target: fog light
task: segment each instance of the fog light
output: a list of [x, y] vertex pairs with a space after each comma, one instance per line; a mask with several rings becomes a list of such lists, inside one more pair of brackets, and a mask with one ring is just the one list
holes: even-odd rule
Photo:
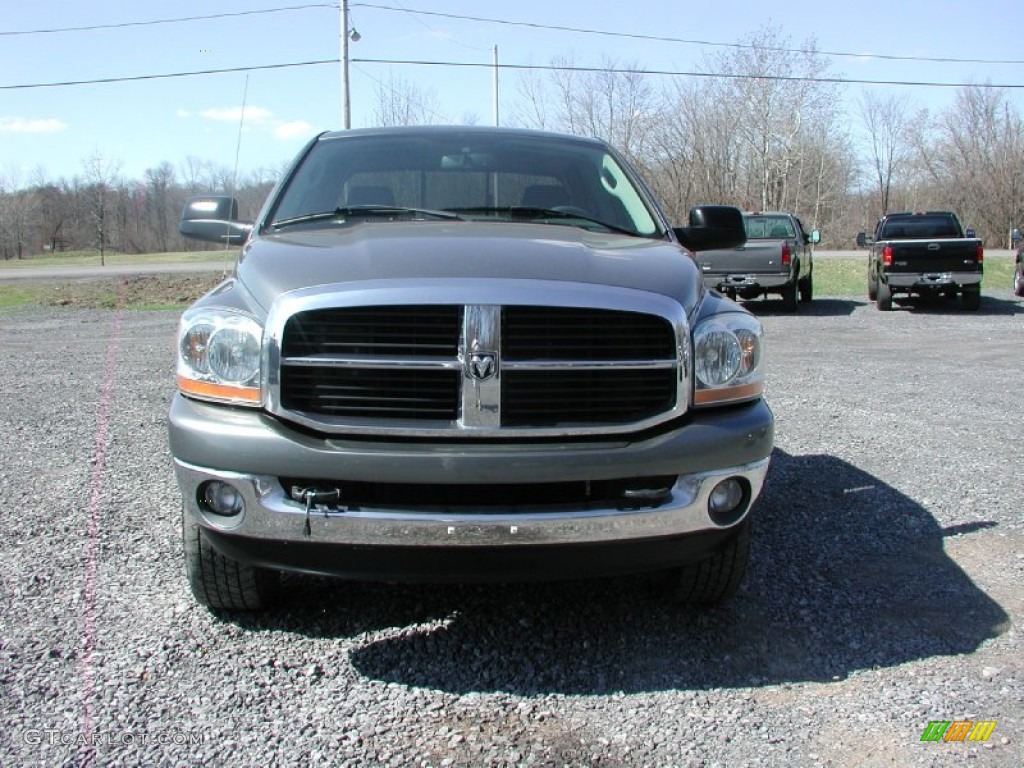
[[198, 495], [199, 506], [205, 511], [224, 516], [233, 516], [242, 512], [244, 508], [244, 501], [240, 492], [230, 484], [220, 481], [209, 481], [200, 487]]
[[741, 478], [727, 478], [716, 485], [709, 496], [708, 505], [709, 514], [717, 524], [726, 525], [735, 521], [744, 511], [747, 494], [747, 487]]

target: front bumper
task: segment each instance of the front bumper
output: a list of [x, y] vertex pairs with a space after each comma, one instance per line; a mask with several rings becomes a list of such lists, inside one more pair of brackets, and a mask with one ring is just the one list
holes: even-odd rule
[[[206, 529], [212, 543], [231, 557], [270, 567], [359, 577], [394, 578], [421, 577], [436, 564], [421, 554], [433, 550], [445, 572], [451, 574], [446, 552], [478, 564], [459, 571], [477, 578], [486, 573], [559, 570], [573, 560], [565, 558], [565, 549], [602, 551], [601, 557], [584, 557], [587, 573], [667, 565], [702, 556], [722, 542], [743, 517], [761, 490], [773, 444], [773, 414], [764, 402], [691, 413], [679, 428], [637, 440], [617, 439], [604, 442], [520, 443], [353, 441], [301, 433], [261, 412], [227, 408], [189, 400], [178, 395], [170, 412], [170, 443], [187, 513]], [[371, 507], [307, 509], [284, 492], [280, 477], [312, 477], [339, 482], [466, 484], [484, 494], [491, 485], [644, 477], [669, 474], [677, 478], [671, 492], [652, 506], [638, 508], [635, 504], [544, 509], [490, 506], [487, 510]], [[722, 526], [708, 512], [708, 497], [719, 479], [741, 477], [749, 490], [742, 510]], [[242, 493], [246, 509], [233, 517], [217, 516], [198, 503], [203, 484], [209, 480], [229, 482]], [[625, 554], [625, 561], [616, 564], [616, 552]], [[396, 551], [416, 556], [394, 559]], [[497, 567], [505, 557], [508, 569]]]

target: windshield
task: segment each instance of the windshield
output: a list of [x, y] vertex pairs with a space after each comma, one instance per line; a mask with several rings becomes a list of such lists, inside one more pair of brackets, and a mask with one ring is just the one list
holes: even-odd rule
[[271, 211], [267, 225], [334, 226], [350, 220], [381, 221], [400, 217], [405, 210], [410, 218], [439, 219], [429, 212], [453, 212], [463, 219], [499, 219], [513, 221], [537, 221], [646, 236], [661, 236], [657, 221], [624, 167], [600, 145], [563, 138], [524, 134], [451, 131], [419, 134], [411, 132], [328, 137], [315, 144], [290, 179]]

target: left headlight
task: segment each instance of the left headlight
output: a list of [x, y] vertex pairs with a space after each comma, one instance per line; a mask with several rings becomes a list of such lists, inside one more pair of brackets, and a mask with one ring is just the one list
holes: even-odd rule
[[705, 406], [725, 404], [760, 398], [764, 391], [764, 378], [762, 370], [763, 337], [762, 326], [753, 316], [736, 312], [730, 312], [710, 317], [699, 323], [694, 332], [694, 377], [695, 383], [694, 406]]
[[180, 392], [191, 396], [214, 401], [248, 405], [259, 405], [261, 401], [260, 379], [262, 327], [249, 316], [227, 310], [196, 309], [185, 312], [180, 322], [177, 347], [177, 381]]

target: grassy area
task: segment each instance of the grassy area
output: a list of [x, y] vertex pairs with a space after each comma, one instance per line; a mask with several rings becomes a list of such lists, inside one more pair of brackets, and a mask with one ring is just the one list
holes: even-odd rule
[[[106, 265], [122, 265], [205, 262], [221, 261], [232, 263], [236, 257], [237, 249], [225, 250], [173, 252], [139, 254], [107, 253], [105, 257]], [[56, 255], [39, 256], [21, 260], [0, 260], [0, 269], [15, 269], [45, 267], [67, 267], [100, 266], [100, 253], [93, 251], [67, 252]]]
[[[32, 304], [51, 306], [140, 309], [182, 309], [217, 284], [222, 276], [207, 274], [133, 276], [121, 278], [93, 278], [61, 282], [33, 281], [0, 283], [0, 309]], [[849, 296], [866, 297], [866, 258], [820, 259], [815, 263], [814, 292], [816, 296]], [[990, 256], [986, 258], [983, 291], [1000, 289], [1009, 290], [1012, 284], [1013, 260], [1011, 256]], [[158, 262], [157, 257], [182, 256], [185, 262], [198, 255], [194, 253], [148, 255]]]
[[[820, 259], [815, 262], [814, 281], [814, 295], [819, 296], [867, 296], [867, 256], [857, 259]], [[991, 289], [1009, 289], [1012, 284], [1014, 266], [1012, 257], [1002, 256], [987, 256], [984, 263], [983, 291]]]

